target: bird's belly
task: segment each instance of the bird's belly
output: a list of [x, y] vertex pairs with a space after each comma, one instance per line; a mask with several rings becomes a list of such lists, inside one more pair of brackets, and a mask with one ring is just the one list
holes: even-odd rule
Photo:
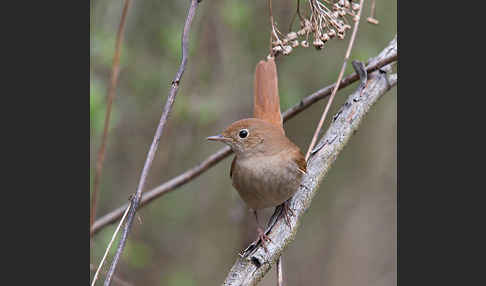
[[[232, 177], [233, 185], [250, 209], [259, 209], [277, 206], [292, 197], [299, 187], [302, 175], [294, 166], [290, 165], [283, 167], [278, 164], [272, 164], [272, 160], [268, 160], [264, 163], [244, 162], [242, 163], [236, 162]], [[255, 167], [256, 164], [260, 167]]]

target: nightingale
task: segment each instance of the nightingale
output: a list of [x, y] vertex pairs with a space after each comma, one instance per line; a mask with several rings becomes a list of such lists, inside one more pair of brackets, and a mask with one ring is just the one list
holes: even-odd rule
[[302, 178], [306, 171], [306, 163], [305, 158], [298, 146], [288, 139], [284, 132], [279, 100], [277, 72], [274, 60], [270, 58], [267, 62], [261, 61], [257, 64], [254, 81], [254, 118], [250, 118], [239, 120], [231, 124], [220, 134], [206, 138], [209, 140], [222, 142], [230, 146], [235, 155], [231, 165], [230, 174], [232, 184], [248, 207], [253, 210], [257, 223], [257, 238], [254, 243], [260, 241], [267, 252], [265, 241], [271, 241], [266, 235], [258, 220], [257, 210], [270, 207], [281, 207], [282, 209], [278, 218], [283, 217], [290, 227], [288, 215], [293, 213], [289, 206], [289, 201], [300, 185]]

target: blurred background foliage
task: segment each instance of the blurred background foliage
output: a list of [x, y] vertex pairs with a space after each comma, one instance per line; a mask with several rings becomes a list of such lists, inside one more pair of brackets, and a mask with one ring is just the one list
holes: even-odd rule
[[[375, 105], [325, 178], [309, 210], [305, 216], [295, 240], [284, 253], [284, 268], [287, 285], [396, 285], [397, 181], [397, 121], [396, 114], [397, 96], [395, 87]], [[224, 146], [204, 140], [208, 136], [216, 134], [233, 121], [252, 115], [253, 72], [258, 61], [265, 58], [268, 52], [269, 27], [267, 1], [203, 0], [197, 10], [192, 29], [189, 60], [175, 104], [162, 138], [148, 180], [146, 190], [153, 188], [193, 166]], [[130, 285], [162, 285], [177, 286], [212, 285], [221, 283], [241, 250], [256, 236], [254, 219], [231, 185], [229, 174], [231, 159], [227, 158], [195, 180], [141, 209], [133, 227], [116, 276]], [[169, 86], [180, 62], [182, 29], [190, 0], [164, 1], [133, 1], [128, 12], [121, 57], [119, 81], [112, 112], [110, 132], [97, 210], [98, 218], [127, 201], [128, 196], [134, 192], [168, 93]], [[123, 4], [123, 0], [91, 1], [90, 73], [90, 178], [92, 184], [97, 151], [101, 140], [107, 90], [117, 31]], [[277, 58], [282, 112], [304, 97], [336, 80], [351, 32], [343, 41], [331, 40], [323, 50], [297, 48], [288, 56]], [[380, 52], [397, 32], [397, 1], [376, 0], [376, 14], [381, 24], [373, 26], [364, 20], [369, 15], [370, 1], [365, 1], [362, 19], [351, 58], [364, 61]], [[305, 152], [327, 100], [323, 100], [285, 124], [286, 133]], [[281, 31], [287, 31], [296, 6], [296, 0], [273, 1], [273, 13]], [[112, 224], [95, 235], [91, 245], [90, 264], [97, 266], [115, 228]], [[358, 85], [354, 84], [337, 93], [330, 115], [334, 114], [347, 96]], [[260, 285], [275, 285], [275, 274], [273, 268]], [[345, 75], [353, 70], [349, 64]], [[308, 2], [301, 1], [302, 8]]]

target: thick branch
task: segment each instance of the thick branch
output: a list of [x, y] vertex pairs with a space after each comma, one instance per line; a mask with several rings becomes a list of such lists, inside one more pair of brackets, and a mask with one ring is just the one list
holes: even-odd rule
[[[231, 269], [223, 285], [256, 285], [278, 259], [286, 247], [294, 238], [298, 228], [300, 220], [309, 207], [314, 196], [318, 189], [320, 183], [341, 151], [358, 127], [373, 104], [392, 87], [398, 83], [396, 74], [388, 76], [385, 71], [391, 72], [391, 66], [386, 66], [380, 70], [368, 75], [369, 79], [364, 89], [360, 88], [349, 96], [345, 103], [334, 117], [330, 127], [322, 138], [308, 162], [307, 172], [302, 181], [301, 186], [290, 202], [290, 206], [295, 214], [291, 219], [290, 229], [283, 220], [278, 220], [268, 235], [273, 242], [267, 244], [268, 253], [260, 247], [244, 258], [239, 258]], [[380, 55], [390, 52], [385, 50]], [[396, 52], [396, 38], [394, 42]]]
[[[230, 147], [224, 147], [196, 166], [173, 178], [161, 185], [143, 194], [140, 204], [141, 208], [153, 200], [175, 189], [180, 186], [185, 184], [195, 178], [228, 156], [232, 153]], [[299, 103], [290, 108], [282, 114], [284, 122], [292, 118], [318, 101], [329, 96], [336, 84], [332, 84], [315, 92], [301, 100]], [[398, 58], [396, 36], [383, 51], [376, 57], [372, 58], [367, 61], [367, 72], [370, 73], [397, 60]], [[117, 221], [123, 214], [128, 205], [126, 204], [107, 214], [95, 221], [91, 230], [91, 235], [95, 234], [104, 227]], [[345, 88], [359, 79], [358, 74], [354, 73], [342, 79], [339, 89]]]
[[169, 114], [172, 108], [173, 103], [179, 87], [179, 83], [186, 66], [188, 53], [188, 38], [191, 25], [195, 12], [200, 0], [192, 0], [184, 26], [182, 38], [182, 62], [173, 81], [172, 82], [168, 97], [157, 129], [155, 134], [146, 159], [135, 195], [131, 199], [131, 203], [130, 208], [125, 226], [116, 252], [114, 258], [107, 275], [104, 285], [109, 286], [113, 275], [122, 252], [126, 243], [127, 237], [131, 227], [137, 209], [139, 205], [143, 189], [156, 152]]

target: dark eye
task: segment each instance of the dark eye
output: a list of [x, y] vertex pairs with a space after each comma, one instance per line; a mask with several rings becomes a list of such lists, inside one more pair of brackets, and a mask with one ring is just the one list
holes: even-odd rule
[[247, 129], [243, 129], [239, 131], [239, 137], [242, 138], [246, 138], [248, 135], [248, 131]]

